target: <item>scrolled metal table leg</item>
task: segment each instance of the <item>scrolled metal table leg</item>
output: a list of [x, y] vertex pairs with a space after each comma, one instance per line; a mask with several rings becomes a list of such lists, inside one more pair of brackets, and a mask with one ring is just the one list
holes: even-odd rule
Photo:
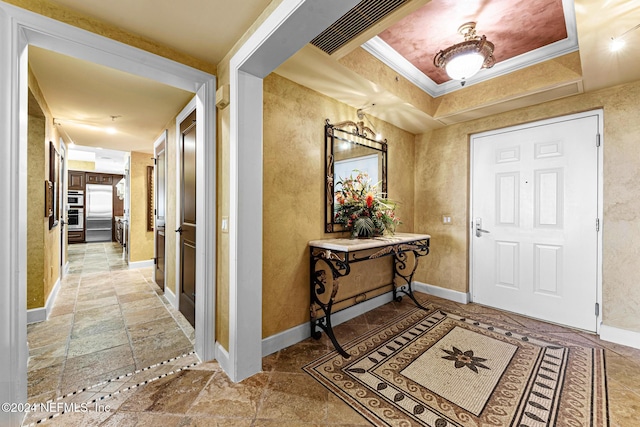
[[[407, 252], [396, 253], [394, 257], [394, 276], [402, 279], [405, 283], [397, 287], [395, 280], [394, 279], [393, 296], [395, 301], [401, 301], [402, 296], [397, 293], [401, 292], [409, 297], [415, 304], [415, 305], [424, 310], [428, 309], [419, 303], [414, 294], [412, 286], [412, 279], [418, 264], [418, 255], [415, 251], [411, 251], [413, 254], [413, 267], [409, 269], [408, 262]], [[410, 274], [405, 274], [408, 270]], [[406, 286], [408, 290], [404, 290]]]

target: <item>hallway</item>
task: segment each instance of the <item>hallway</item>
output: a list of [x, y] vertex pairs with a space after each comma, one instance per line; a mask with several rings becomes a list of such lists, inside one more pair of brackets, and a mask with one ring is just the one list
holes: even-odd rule
[[68, 245], [69, 271], [63, 280], [48, 321], [28, 325], [29, 358], [28, 371], [28, 390], [29, 402], [43, 403], [86, 388], [91, 390], [79, 393], [84, 401], [99, 392], [110, 393], [125, 385], [131, 378], [104, 386], [95, 387], [100, 383], [140, 370], [150, 373], [146, 368], [177, 357], [176, 363], [185, 365], [198, 362], [193, 350], [195, 338], [194, 330], [178, 311], [171, 307], [159, 288], [152, 281], [153, 268], [130, 270], [122, 257], [122, 247], [114, 242]]

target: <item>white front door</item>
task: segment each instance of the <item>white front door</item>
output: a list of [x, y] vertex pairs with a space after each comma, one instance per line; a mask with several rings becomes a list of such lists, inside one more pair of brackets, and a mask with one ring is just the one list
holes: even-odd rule
[[597, 316], [596, 309], [598, 282], [598, 164], [600, 112], [592, 112], [475, 135], [471, 137], [472, 159], [472, 181], [471, 288], [474, 302], [569, 326], [595, 332]]

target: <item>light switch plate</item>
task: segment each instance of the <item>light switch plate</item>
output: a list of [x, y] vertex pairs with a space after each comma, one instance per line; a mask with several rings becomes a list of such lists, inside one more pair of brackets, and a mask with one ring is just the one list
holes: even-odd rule
[[451, 225], [452, 223], [452, 217], [449, 215], [443, 215], [442, 217], [442, 221], [444, 225]]

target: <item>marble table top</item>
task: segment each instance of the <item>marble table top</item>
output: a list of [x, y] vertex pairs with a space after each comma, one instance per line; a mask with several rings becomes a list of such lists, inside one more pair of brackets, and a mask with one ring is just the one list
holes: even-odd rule
[[308, 242], [308, 246], [336, 251], [347, 252], [351, 252], [404, 243], [420, 240], [429, 239], [431, 235], [425, 234], [401, 233], [395, 233], [394, 235], [362, 239], [339, 238], [329, 239], [313, 240]]

